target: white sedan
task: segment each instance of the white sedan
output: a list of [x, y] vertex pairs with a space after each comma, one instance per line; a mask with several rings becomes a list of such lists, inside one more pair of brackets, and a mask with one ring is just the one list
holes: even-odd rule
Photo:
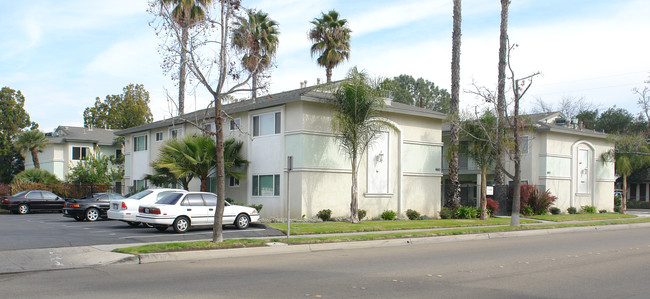
[[182, 189], [177, 189], [162, 188], [158, 189], [148, 189], [137, 193], [125, 199], [111, 200], [109, 210], [106, 212], [109, 219], [119, 220], [127, 223], [132, 226], [137, 226], [141, 223], [135, 220], [140, 205], [152, 204], [164, 197], [164, 196], [173, 192], [177, 193], [188, 192]]
[[[183, 233], [195, 226], [212, 226], [214, 223], [214, 216], [217, 203], [217, 197], [215, 194], [206, 192], [169, 193], [153, 205], [141, 205], [138, 213], [136, 217], [136, 221], [152, 225], [160, 231], [164, 231], [171, 225], [176, 233]], [[233, 224], [240, 229], [245, 229], [249, 226], [251, 222], [258, 222], [260, 215], [256, 209], [248, 207], [230, 204], [225, 201], [225, 205], [222, 224]]]

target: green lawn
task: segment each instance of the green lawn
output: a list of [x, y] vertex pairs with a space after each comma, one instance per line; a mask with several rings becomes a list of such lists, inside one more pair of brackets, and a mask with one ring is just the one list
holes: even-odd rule
[[[291, 223], [291, 235], [297, 235], [324, 234], [333, 233], [372, 232], [377, 231], [409, 230], [410, 229], [428, 229], [458, 227], [480, 226], [503, 225], [507, 225], [511, 222], [509, 218], [493, 218], [484, 221], [477, 219], [444, 219], [422, 220], [374, 221], [365, 221], [355, 224], [347, 222], [334, 222], [330, 221], [326, 222], [308, 223]], [[286, 223], [269, 223], [268, 225], [285, 233], [287, 227]], [[521, 223], [535, 223], [538, 221], [521, 219]]]
[[541, 215], [531, 216], [527, 218], [558, 222], [575, 221], [600, 220], [607, 219], [611, 219], [634, 218], [638, 216], [634, 215], [626, 215], [618, 213], [601, 213], [597, 214], [569, 214], [547, 215]]

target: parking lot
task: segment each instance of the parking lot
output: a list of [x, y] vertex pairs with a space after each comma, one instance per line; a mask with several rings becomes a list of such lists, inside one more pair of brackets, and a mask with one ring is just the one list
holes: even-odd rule
[[[162, 232], [152, 228], [138, 227], [132, 227], [121, 221], [103, 220], [92, 222], [78, 222], [71, 218], [64, 217], [61, 213], [35, 213], [26, 215], [0, 214], [0, 251], [7, 250], [64, 247], [79, 246], [85, 246], [109, 244], [122, 244], [206, 240], [212, 240], [212, 228], [195, 229], [183, 234], [176, 234], [172, 229]], [[267, 228], [263, 224], [253, 223], [247, 230], [239, 230], [232, 226], [224, 226], [224, 239], [281, 236], [285, 236], [275, 229]]]

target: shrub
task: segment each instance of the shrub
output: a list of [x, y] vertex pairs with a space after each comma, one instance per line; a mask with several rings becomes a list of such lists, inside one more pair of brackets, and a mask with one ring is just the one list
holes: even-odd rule
[[331, 218], [331, 210], [329, 209], [326, 209], [322, 210], [317, 213], [317, 217], [321, 219], [323, 221], [329, 221]]
[[627, 202], [627, 208], [630, 209], [650, 209], [650, 202], [640, 201], [636, 200], [632, 200]]
[[251, 207], [257, 210], [258, 212], [259, 213], [263, 207], [263, 204], [252, 204], [248, 206]]
[[577, 214], [577, 209], [574, 207], [569, 207], [567, 210], [568, 213], [571, 214]]
[[487, 202], [486, 204], [488, 212], [488, 215], [492, 217], [493, 216], [498, 212], [499, 206], [499, 202], [490, 198], [487, 198]]
[[358, 215], [359, 219], [360, 220], [366, 217], [366, 213], [367, 214], [366, 210], [361, 209], [358, 211]]
[[58, 184], [59, 181], [56, 176], [45, 170], [34, 168], [28, 169], [19, 173], [13, 178], [12, 183], [17, 184], [46, 184], [44, 185]]
[[614, 206], [614, 212], [619, 213], [621, 212], [621, 207], [620, 206], [616, 206], [615, 208]]
[[441, 218], [444, 219], [453, 219], [455, 216], [456, 210], [452, 208], [446, 207], [442, 207], [439, 213]]
[[591, 214], [595, 214], [597, 210], [595, 206], [591, 206], [587, 205], [588, 206], [582, 206], [581, 211], [583, 213]]
[[[523, 183], [520, 187], [520, 213], [524, 214], [523, 213], [523, 209], [527, 206], [528, 206], [528, 203], [532, 190], [534, 187], [530, 185], [524, 184]], [[510, 188], [508, 196], [509, 200], [511, 203], [514, 197], [514, 192], [513, 188]]]
[[456, 211], [454, 216], [458, 219], [472, 219], [477, 218], [479, 214], [479, 210], [474, 207], [468, 206], [460, 206]]
[[622, 205], [622, 194], [620, 193], [616, 193], [614, 197], [614, 206], [617, 207], [621, 207]]
[[420, 218], [419, 216], [419, 220], [431, 220], [432, 218], [426, 215], [422, 215]]
[[550, 190], [540, 191], [536, 186], [529, 190], [530, 192], [527, 204], [527, 206], [531, 208], [532, 212], [531, 216], [532, 215], [542, 215], [547, 214], [549, 208], [557, 199], [557, 197], [550, 194]]
[[557, 215], [561, 213], [561, 210], [559, 208], [555, 207], [551, 207], [549, 210], [551, 214], [556, 215]]
[[417, 211], [410, 209], [409, 208], [406, 212], [406, 214], [409, 220], [415, 220], [419, 219], [421, 215]]
[[391, 210], [385, 210], [381, 215], [381, 219], [386, 220], [394, 220], [396, 217], [397, 216], [395, 212]]
[[521, 214], [525, 216], [530, 216], [535, 215], [535, 213], [532, 207], [528, 206], [527, 206], [523, 208]]
[[603, 209], [598, 211], [600, 212], [598, 213], [607, 213], [607, 210]]

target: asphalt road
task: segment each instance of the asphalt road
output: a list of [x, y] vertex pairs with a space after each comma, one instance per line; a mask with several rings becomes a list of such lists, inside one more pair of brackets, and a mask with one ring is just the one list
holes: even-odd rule
[[0, 275], [0, 287], [3, 297], [130, 298], [183, 298], [187, 297], [210, 298], [358, 298], [364, 297], [395, 298], [649, 298], [648, 270], [650, 265], [650, 228], [626, 229], [467, 241], [445, 243], [323, 251], [242, 258], [219, 259], [187, 262], [172, 262], [136, 265], [116, 265], [93, 268]]
[[[0, 214], [0, 251], [7, 250], [46, 248], [111, 244], [123, 244], [199, 240], [212, 239], [212, 228], [202, 228], [190, 231], [184, 234], [175, 234], [171, 228], [163, 232], [159, 232], [153, 228], [131, 227], [124, 222], [108, 220], [100, 220], [93, 222], [78, 222], [71, 218], [65, 217], [60, 213], [38, 213], [25, 215], [5, 214]], [[268, 229], [264, 226], [259, 224], [254, 224], [246, 230], [239, 230], [232, 226], [224, 226], [224, 238], [244, 238], [268, 236], [284, 236], [278, 230]]]

